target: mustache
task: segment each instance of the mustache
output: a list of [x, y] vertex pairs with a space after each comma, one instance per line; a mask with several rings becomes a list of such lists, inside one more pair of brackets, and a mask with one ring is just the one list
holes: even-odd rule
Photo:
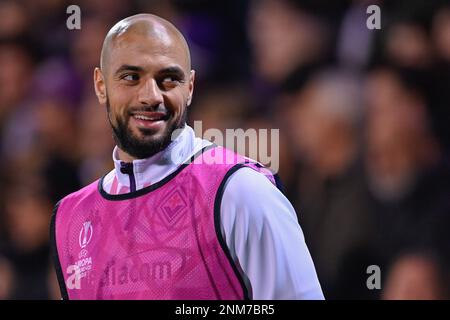
[[159, 112], [164, 113], [168, 115], [170, 113], [168, 109], [163, 105], [165, 104], [160, 104], [156, 105], [149, 105], [133, 106], [129, 107], [127, 111], [130, 114], [137, 112]]

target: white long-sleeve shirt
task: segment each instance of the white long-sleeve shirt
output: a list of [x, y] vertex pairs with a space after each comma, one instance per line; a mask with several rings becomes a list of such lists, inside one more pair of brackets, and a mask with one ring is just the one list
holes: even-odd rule
[[[263, 175], [249, 168], [242, 168], [233, 173], [226, 182], [221, 205], [221, 231], [232, 258], [240, 271], [251, 299], [324, 299], [315, 269], [294, 209], [286, 197]], [[118, 159], [117, 146], [113, 152], [114, 169], [106, 175], [103, 181], [103, 189], [110, 194], [119, 194], [137, 190], [158, 182], [165, 178], [204, 147], [211, 144], [209, 141], [196, 137], [192, 128], [186, 125], [179, 135], [166, 149], [147, 159], [136, 160], [132, 162], [133, 174], [122, 173], [121, 169], [122, 161]]]

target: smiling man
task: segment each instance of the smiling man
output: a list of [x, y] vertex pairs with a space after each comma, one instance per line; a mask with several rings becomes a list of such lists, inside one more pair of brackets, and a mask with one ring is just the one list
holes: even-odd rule
[[175, 129], [183, 127], [186, 122], [186, 108], [190, 103], [192, 97], [195, 73], [191, 68], [190, 54], [187, 43], [182, 35], [177, 29], [167, 22], [154, 16], [144, 15], [137, 15], [121, 21], [112, 28], [105, 39], [101, 56], [101, 69], [96, 68], [94, 75], [96, 92], [100, 102], [106, 104], [109, 118], [118, 147], [119, 157], [126, 161], [150, 157], [165, 148], [171, 142], [171, 134]]
[[[276, 177], [258, 163], [195, 136], [191, 127], [186, 124], [186, 113], [193, 94], [195, 73], [191, 68], [189, 48], [182, 34], [169, 22], [153, 15], [141, 14], [129, 17], [117, 23], [108, 33], [103, 44], [100, 67], [94, 70], [95, 89], [100, 104], [105, 105], [117, 146], [113, 152], [114, 169], [100, 179], [63, 199], [56, 205], [51, 225], [55, 264], [63, 299], [324, 299], [294, 208], [278, 188]], [[214, 163], [201, 161], [218, 155], [231, 161]]]

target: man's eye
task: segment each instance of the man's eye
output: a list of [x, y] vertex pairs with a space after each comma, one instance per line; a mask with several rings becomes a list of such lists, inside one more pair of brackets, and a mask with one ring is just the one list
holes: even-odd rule
[[123, 76], [122, 75], [122, 79], [128, 81], [135, 81], [139, 80], [139, 76], [136, 74], [127, 74]]
[[163, 78], [162, 82], [165, 83], [175, 83], [180, 81], [175, 77], [171, 76], [166, 76], [168, 77]]
[[182, 80], [175, 76], [167, 76], [163, 78], [162, 79], [160, 83], [162, 87], [162, 88], [166, 89], [166, 90], [175, 88], [176, 87], [181, 83], [182, 83]]

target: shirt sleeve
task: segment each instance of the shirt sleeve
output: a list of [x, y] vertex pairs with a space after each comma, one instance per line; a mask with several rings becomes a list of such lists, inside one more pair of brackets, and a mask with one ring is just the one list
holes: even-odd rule
[[251, 299], [260, 300], [293, 299], [324, 299], [324, 298], [311, 256], [308, 249], [294, 209], [289, 201], [265, 176], [249, 168], [241, 168], [231, 175], [225, 185], [221, 206], [221, 232], [233, 259], [245, 282]]

